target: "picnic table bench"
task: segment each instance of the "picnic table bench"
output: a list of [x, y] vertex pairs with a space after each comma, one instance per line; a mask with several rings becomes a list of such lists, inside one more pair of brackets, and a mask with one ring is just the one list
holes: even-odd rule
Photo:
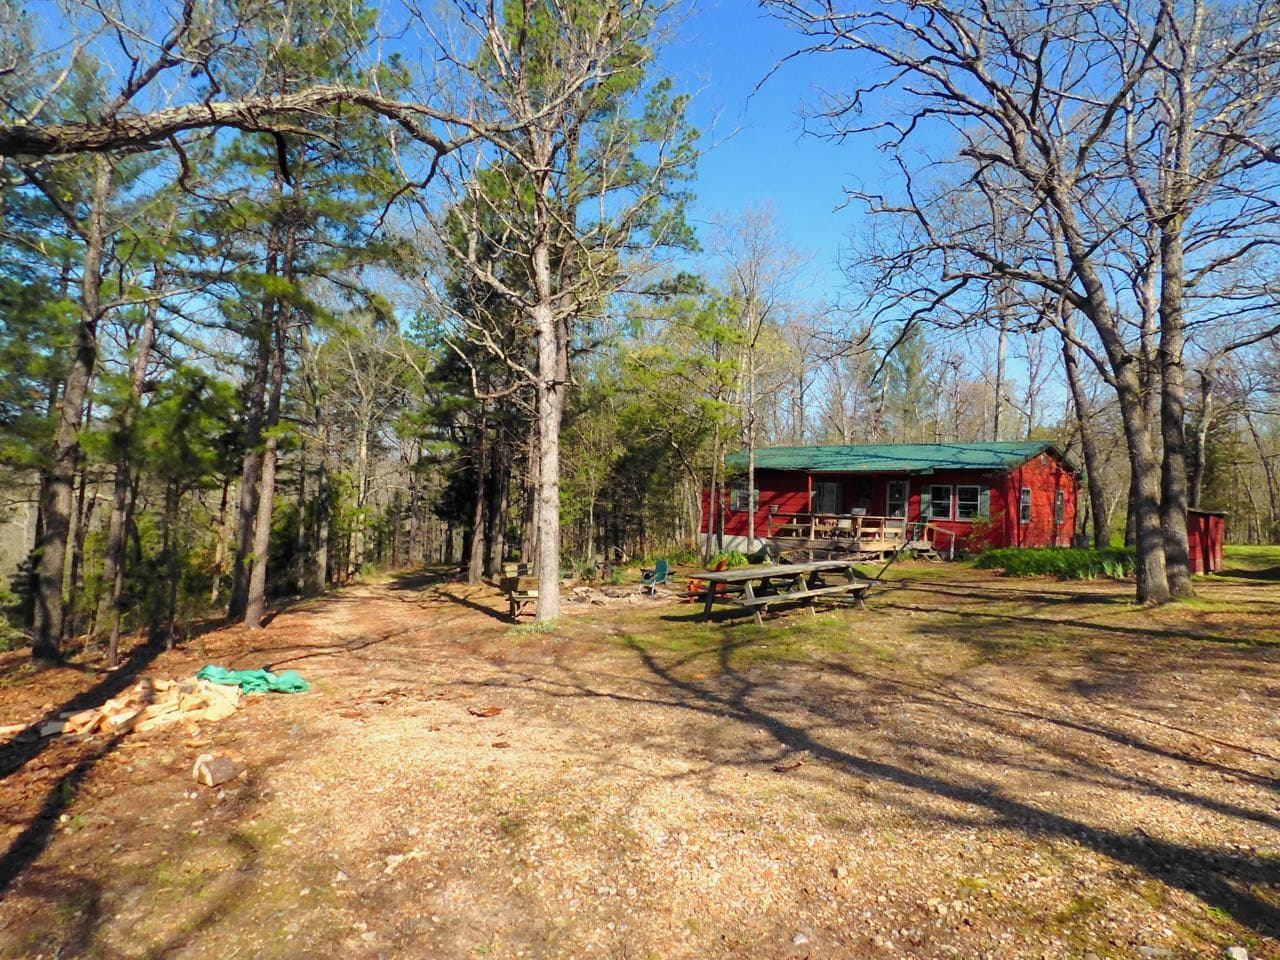
[[[766, 611], [771, 604], [809, 600], [822, 596], [847, 596], [861, 606], [863, 598], [873, 581], [864, 578], [857, 572], [854, 561], [836, 559], [790, 564], [745, 566], [726, 570], [701, 573], [696, 576], [707, 584], [704, 596], [703, 619], [709, 618], [716, 602], [727, 603], [751, 610], [757, 624], [762, 623], [761, 610]], [[831, 584], [825, 582], [824, 576], [844, 577], [843, 581]]]

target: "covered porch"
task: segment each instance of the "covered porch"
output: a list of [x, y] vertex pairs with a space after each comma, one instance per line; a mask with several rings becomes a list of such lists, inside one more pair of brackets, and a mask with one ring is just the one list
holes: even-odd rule
[[818, 511], [788, 512], [770, 510], [763, 536], [771, 541], [785, 554], [799, 551], [817, 555], [852, 555], [870, 559], [881, 558], [906, 550], [913, 550], [930, 557], [955, 556], [955, 534], [924, 521], [910, 521], [904, 516], [872, 516], [854, 509], [850, 514]]

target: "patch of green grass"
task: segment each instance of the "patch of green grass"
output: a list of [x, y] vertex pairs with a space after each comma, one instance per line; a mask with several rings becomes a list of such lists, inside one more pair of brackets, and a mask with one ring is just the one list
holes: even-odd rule
[[1101, 910], [1103, 904], [1095, 898], [1086, 896], [1074, 898], [1055, 914], [1054, 919], [1056, 923], [1065, 925], [1084, 920]]
[[653, 632], [619, 634], [613, 641], [648, 654], [669, 654], [682, 658], [685, 663], [705, 668], [723, 667], [737, 669], [775, 662], [803, 662], [856, 652], [875, 652], [875, 648], [859, 635], [859, 626], [852, 619], [837, 615], [810, 617], [806, 615], [767, 622], [762, 626], [736, 621], [724, 623], [681, 622]]
[[1231, 565], [1254, 565], [1265, 566], [1280, 565], [1280, 545], [1225, 545], [1223, 549], [1224, 560], [1231, 561]]
[[535, 621], [529, 623], [514, 625], [505, 632], [508, 637], [523, 637], [552, 634], [560, 627], [557, 621]]
[[1055, 576], [1063, 580], [1110, 578], [1119, 579], [1132, 575], [1136, 565], [1135, 551], [1125, 547], [1094, 548], [1054, 548], [998, 548], [985, 551], [976, 561], [977, 568], [998, 570], [1008, 576]]

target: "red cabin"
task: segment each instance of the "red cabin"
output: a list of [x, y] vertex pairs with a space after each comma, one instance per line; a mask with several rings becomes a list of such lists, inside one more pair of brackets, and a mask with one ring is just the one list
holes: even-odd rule
[[[889, 553], [903, 539], [946, 555], [975, 552], [988, 546], [1070, 546], [1076, 521], [1078, 471], [1053, 442], [1017, 442], [831, 445], [763, 448], [756, 451], [754, 536], [786, 548], [800, 542], [859, 553]], [[703, 535], [723, 530], [725, 548], [747, 550], [748, 523], [745, 451], [728, 458], [735, 475], [714, 511], [709, 490], [703, 492]]]
[[1193, 573], [1205, 574], [1219, 572], [1222, 568], [1222, 551], [1225, 534], [1225, 512], [1196, 509], [1189, 509], [1187, 523], [1190, 567]]

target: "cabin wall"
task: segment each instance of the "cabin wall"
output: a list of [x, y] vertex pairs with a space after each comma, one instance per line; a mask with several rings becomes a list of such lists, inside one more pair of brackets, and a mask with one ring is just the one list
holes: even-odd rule
[[[1070, 546], [1075, 528], [1078, 493], [1078, 481], [1076, 475], [1056, 458], [1045, 452], [1008, 473], [1004, 500], [1007, 505], [1003, 517], [1003, 545], [1029, 547]], [[1020, 490], [1025, 487], [1030, 489], [1032, 507], [1030, 524], [1021, 522], [1019, 507]], [[1060, 524], [1055, 517], [1055, 499], [1059, 490], [1064, 495], [1064, 514]]]
[[[803, 513], [809, 510], [809, 490], [807, 476], [802, 472], [762, 470], [756, 472], [756, 485], [759, 492], [759, 503], [756, 515], [755, 531], [758, 538], [769, 536], [769, 520], [772, 506], [780, 513]], [[724, 532], [727, 547], [736, 548], [728, 538], [746, 538], [748, 531], [748, 514], [746, 510], [733, 510], [729, 508], [730, 496], [726, 488], [723, 499]], [[716, 527], [711, 527], [711, 492], [705, 488], [702, 493], [702, 533], [715, 532]]]
[[[811, 487], [826, 480], [842, 483], [842, 514], [863, 506], [869, 516], [885, 516], [889, 481], [908, 480], [908, 519], [914, 522], [924, 520], [953, 535], [956, 551], [974, 552], [986, 546], [1069, 546], [1076, 523], [1077, 477], [1056, 458], [1044, 453], [1007, 474], [984, 471], [941, 471], [925, 476], [814, 473], [811, 478], [802, 471], [757, 470], [756, 477], [759, 501], [755, 525], [757, 539], [769, 537], [771, 514], [809, 513]], [[989, 520], [979, 522], [954, 519], [956, 486], [980, 485], [989, 489]], [[723, 506], [725, 547], [744, 550], [748, 527], [748, 511], [729, 509], [729, 494], [726, 489]], [[953, 519], [931, 519], [922, 516], [922, 493], [927, 487], [944, 485], [951, 488]], [[1023, 524], [1019, 518], [1019, 492], [1024, 485], [1032, 490], [1032, 522]], [[710, 491], [702, 491], [703, 534], [717, 529], [711, 525]], [[1064, 496], [1064, 514], [1061, 523], [1054, 522], [1055, 493], [1060, 489]], [[948, 553], [952, 545], [945, 534], [936, 538], [937, 548]]]
[[[977, 552], [988, 546], [1003, 546], [1005, 541], [1002, 519], [1007, 510], [1008, 485], [1004, 474], [972, 471], [940, 471], [930, 475], [910, 478], [908, 517], [914, 522], [927, 522], [946, 533], [934, 537], [935, 547], [945, 554], [953, 552]], [[989, 519], [982, 520], [954, 519], [957, 486], [976, 486], [987, 487], [989, 494]], [[953, 520], [934, 519], [924, 516], [923, 494], [931, 486], [949, 486], [951, 490]], [[887, 492], [887, 481], [883, 487]]]

